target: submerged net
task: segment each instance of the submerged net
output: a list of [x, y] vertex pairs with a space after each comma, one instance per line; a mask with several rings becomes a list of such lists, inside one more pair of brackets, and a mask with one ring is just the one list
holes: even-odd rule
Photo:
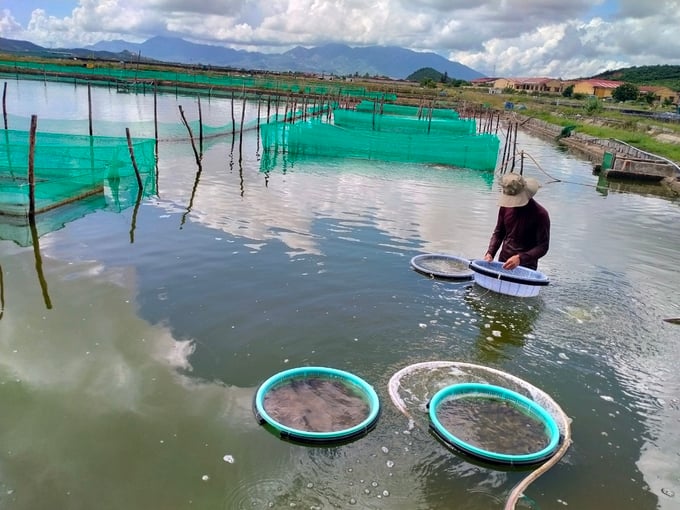
[[293, 378], [288, 379], [269, 390], [264, 396], [264, 408], [269, 416], [286, 427], [307, 432], [335, 432], [349, 429], [363, 422], [370, 415], [370, 407], [364, 394], [350, 384], [334, 377], [330, 378], [319, 375]]
[[[93, 136], [40, 132], [36, 134], [33, 165], [34, 179], [35, 213], [39, 213], [98, 194], [102, 194], [107, 190], [119, 200], [133, 184], [137, 188], [136, 175], [129, 148], [127, 138]], [[29, 179], [28, 175], [30, 143], [29, 131], [5, 130], [0, 138], [0, 214], [14, 216], [26, 216], [29, 211]], [[155, 141], [151, 139], [133, 139], [131, 143], [134, 156], [143, 184], [152, 185], [156, 162], [155, 155]]]
[[412, 258], [411, 263], [412, 267], [417, 271], [428, 275], [456, 279], [463, 279], [467, 280], [472, 279], [474, 274], [469, 268], [469, 261], [462, 258], [440, 254], [426, 254], [417, 256]]
[[527, 407], [517, 402], [480, 393], [476, 394], [471, 393], [444, 399], [437, 407], [436, 412], [438, 420], [447, 431], [466, 443], [482, 450], [513, 456], [531, 454], [543, 450], [551, 443], [544, 421]]
[[570, 420], [555, 401], [546, 393], [528, 382], [510, 374], [493, 368], [463, 362], [447, 361], [429, 361], [408, 366], [395, 373], [390, 380], [389, 385], [390, 398], [396, 407], [411, 420], [412, 425], [427, 423], [428, 417], [427, 405], [432, 397], [440, 390], [453, 384], [474, 383], [481, 383], [504, 387], [533, 401], [547, 411], [555, 420], [562, 435], [566, 435], [570, 426]]

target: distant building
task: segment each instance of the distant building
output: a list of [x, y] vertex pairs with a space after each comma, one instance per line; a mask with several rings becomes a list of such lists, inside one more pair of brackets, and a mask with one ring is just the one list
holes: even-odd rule
[[581, 94], [587, 96], [594, 96], [600, 99], [610, 97], [615, 89], [625, 82], [617, 81], [594, 79], [588, 79], [590, 80], [577, 81], [574, 85], [573, 94]]
[[493, 88], [501, 90], [510, 88], [514, 90], [530, 93], [561, 93], [564, 89], [562, 80], [544, 77], [525, 78], [499, 78], [494, 81]]
[[653, 96], [655, 101], [663, 102], [668, 101], [674, 104], [678, 104], [679, 100], [679, 93], [667, 87], [661, 86], [639, 86], [639, 90], [641, 94], [649, 94]]
[[[485, 77], [472, 80], [471, 83], [476, 86], [489, 86], [489, 93], [499, 93], [508, 89], [529, 94], [562, 94], [567, 87], [574, 86], [572, 94], [579, 94], [585, 96], [592, 96], [602, 99], [611, 97], [614, 90], [625, 82], [599, 79], [575, 80], [564, 80], [545, 77], [524, 77], [516, 78], [494, 77]], [[655, 100], [660, 102], [669, 101], [675, 104], [680, 104], [680, 93], [667, 87], [659, 86], [639, 86], [640, 94], [652, 94]]]
[[487, 86], [492, 87], [494, 83], [498, 78], [494, 77], [484, 77], [480, 78], [477, 78], [469, 81], [474, 86]]

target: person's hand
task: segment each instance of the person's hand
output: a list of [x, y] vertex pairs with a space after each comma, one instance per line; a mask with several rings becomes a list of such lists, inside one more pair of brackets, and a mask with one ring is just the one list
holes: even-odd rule
[[504, 270], [505, 269], [512, 270], [520, 265], [520, 256], [518, 255], [513, 255], [507, 259], [503, 265]]
[[487, 252], [484, 256], [483, 259], [488, 262], [489, 262], [493, 261], [493, 257]]

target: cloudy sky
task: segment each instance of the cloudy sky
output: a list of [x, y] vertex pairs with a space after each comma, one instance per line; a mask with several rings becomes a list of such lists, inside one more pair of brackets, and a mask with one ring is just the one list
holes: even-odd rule
[[82, 47], [104, 40], [121, 39], [132, 42], [142, 42], [155, 35], [180, 37], [190, 41], [253, 51], [283, 52], [297, 45], [315, 46], [330, 42], [341, 42], [351, 46], [394, 45], [420, 51], [432, 51], [490, 76], [543, 76], [569, 78], [589, 76], [607, 70], [638, 65], [680, 64], [680, 38], [676, 35], [680, 22], [680, 0], [232, 0], [0, 0], [0, 37], [27, 40], [46, 47]]

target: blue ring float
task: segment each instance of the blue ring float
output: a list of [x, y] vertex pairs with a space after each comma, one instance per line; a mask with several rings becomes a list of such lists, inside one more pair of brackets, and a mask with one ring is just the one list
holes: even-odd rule
[[[420, 273], [433, 278], [439, 278], [451, 280], [472, 280], [474, 276], [474, 272], [469, 267], [470, 263], [469, 259], [446, 254], [423, 254], [412, 257], [410, 263], [413, 269]], [[452, 262], [461, 265], [464, 269], [454, 272], [447, 272], [428, 268], [425, 263], [429, 260], [436, 261], [435, 260]]]
[[[295, 368], [284, 371], [274, 375], [261, 384], [256, 393], [253, 410], [256, 418], [261, 425], [266, 423], [276, 430], [280, 438], [302, 443], [328, 444], [347, 441], [363, 436], [375, 427], [380, 413], [380, 405], [378, 396], [372, 386], [362, 379], [352, 373], [332, 368], [311, 366]], [[264, 406], [264, 398], [269, 391], [291, 379], [303, 379], [314, 376], [330, 379], [340, 379], [364, 396], [369, 408], [368, 416], [361, 422], [353, 426], [342, 430], [324, 432], [310, 431], [293, 428], [279, 422], [268, 414]]]
[[[451, 385], [440, 390], [433, 396], [428, 405], [429, 409], [430, 426], [440, 439], [466, 454], [487, 461], [500, 464], [521, 465], [537, 464], [547, 460], [554, 454], [560, 442], [560, 434], [558, 426], [554, 418], [543, 408], [532, 400], [520, 394], [505, 388], [487, 384], [469, 383]], [[536, 452], [525, 454], [509, 454], [490, 451], [475, 446], [459, 438], [443, 426], [437, 416], [437, 409], [446, 398], [468, 396], [481, 396], [493, 397], [502, 400], [509, 401], [522, 407], [545, 426], [546, 435], [550, 438], [547, 446]]]

